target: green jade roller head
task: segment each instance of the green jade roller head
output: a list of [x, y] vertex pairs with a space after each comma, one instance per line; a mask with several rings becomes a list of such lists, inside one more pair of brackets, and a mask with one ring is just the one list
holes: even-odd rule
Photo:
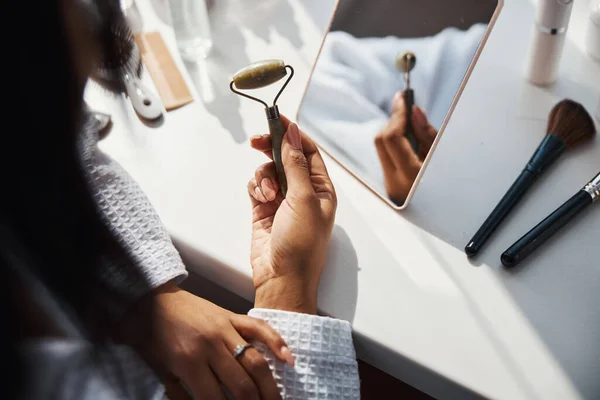
[[406, 85], [406, 89], [410, 89], [410, 72], [415, 68], [417, 59], [414, 53], [408, 51], [403, 53], [399, 53], [396, 58], [395, 63], [397, 70], [403, 74], [405, 81]]
[[232, 78], [232, 80], [236, 88], [240, 90], [261, 88], [272, 84], [278, 81], [287, 75], [287, 70], [285, 64], [282, 60], [264, 60], [252, 64], [238, 71]]
[[[279, 185], [284, 199], [287, 191], [287, 182], [282, 162], [281, 150], [283, 138], [285, 134], [285, 130], [276, 103], [279, 97], [294, 75], [294, 70], [290, 65], [286, 65], [282, 60], [273, 59], [256, 62], [240, 70], [233, 76], [230, 84], [230, 88], [234, 93], [258, 102], [264, 105], [269, 127], [272, 147], [273, 159], [278, 177]], [[288, 78], [276, 96], [271, 107], [262, 100], [239, 91], [240, 90], [251, 90], [266, 87], [279, 81], [288, 75], [288, 70], [291, 71]]]

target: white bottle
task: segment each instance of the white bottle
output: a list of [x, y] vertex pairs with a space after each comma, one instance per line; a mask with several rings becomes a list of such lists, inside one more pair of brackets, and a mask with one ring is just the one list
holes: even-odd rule
[[168, 0], [172, 23], [180, 53], [183, 58], [190, 61], [196, 61], [207, 57], [213, 45], [209, 21], [207, 8], [205, 0]]
[[539, 0], [536, 15], [535, 24], [533, 28], [531, 43], [525, 73], [526, 78], [532, 83], [538, 85], [549, 85], [557, 81], [560, 63], [568, 26], [573, 4], [573, 0]]
[[589, 17], [587, 24], [586, 43], [586, 47], [589, 54], [591, 56], [600, 62], [600, 0], [596, 0], [591, 2], [590, 6], [590, 10]]

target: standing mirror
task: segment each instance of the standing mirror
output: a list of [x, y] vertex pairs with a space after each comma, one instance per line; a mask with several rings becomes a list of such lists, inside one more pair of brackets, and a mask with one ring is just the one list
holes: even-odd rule
[[298, 122], [318, 144], [352, 174], [396, 209], [405, 207], [413, 192], [428, 155], [433, 150], [435, 139], [443, 130], [447, 122], [502, 5], [502, 0], [341, 0], [334, 15], [330, 30], [325, 39], [298, 114]]

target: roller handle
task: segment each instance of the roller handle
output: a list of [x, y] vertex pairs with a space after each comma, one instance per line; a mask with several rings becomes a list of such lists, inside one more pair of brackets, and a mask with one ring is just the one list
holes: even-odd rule
[[412, 113], [414, 102], [414, 93], [413, 89], [404, 89], [403, 93], [406, 109], [406, 128], [405, 135], [411, 146], [416, 153], [419, 154], [419, 147], [418, 143], [414, 134], [412, 123]]
[[565, 142], [560, 138], [552, 134], [547, 134], [520, 175], [466, 247], [465, 251], [468, 256], [475, 256], [493, 233], [539, 177], [563, 154], [566, 148]]
[[[287, 193], [287, 182], [282, 161], [282, 146], [283, 138], [286, 132], [286, 130], [280, 117], [276, 106], [267, 109], [267, 113], [269, 129], [271, 140], [273, 160], [275, 164], [279, 185], [284, 199]], [[270, 111], [276, 111], [274, 112], [268, 112]]]

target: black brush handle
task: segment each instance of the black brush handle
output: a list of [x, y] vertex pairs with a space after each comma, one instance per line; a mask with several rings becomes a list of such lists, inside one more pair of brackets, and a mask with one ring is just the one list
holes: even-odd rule
[[492, 234], [515, 206], [523, 197], [527, 191], [536, 180], [539, 175], [524, 169], [519, 176], [474, 236], [464, 250], [468, 256], [473, 256], [477, 254]]
[[410, 143], [414, 151], [418, 154], [419, 150], [419, 145], [414, 134], [412, 123], [412, 113], [414, 102], [414, 93], [413, 89], [407, 89], [403, 91], [403, 96], [405, 104], [406, 110], [406, 123], [405, 136]]
[[474, 256], [479, 252], [486, 242], [510, 212], [517, 204], [541, 174], [561, 156], [565, 150], [565, 143], [558, 137], [552, 134], [547, 134], [531, 158], [523, 171], [504, 196], [465, 248], [465, 252], [469, 257]]
[[270, 136], [271, 140], [273, 160], [275, 165], [276, 171], [281, 192], [285, 199], [287, 192], [287, 181], [282, 161], [282, 146], [283, 138], [286, 132], [286, 130], [280, 117], [279, 112], [276, 106], [267, 108], [267, 114]]
[[558, 231], [571, 221], [591, 204], [594, 202], [591, 196], [586, 190], [581, 190], [516, 242], [507, 250], [502, 254], [501, 258], [502, 264], [508, 267], [513, 267], [526, 258]]

